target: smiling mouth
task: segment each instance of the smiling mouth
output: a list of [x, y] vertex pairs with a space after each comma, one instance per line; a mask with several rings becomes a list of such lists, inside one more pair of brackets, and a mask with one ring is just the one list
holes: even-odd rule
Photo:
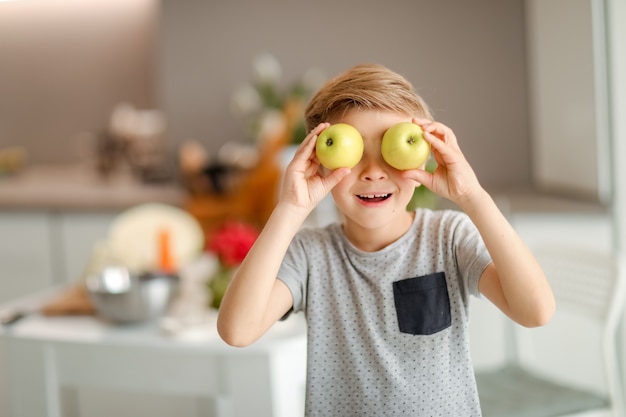
[[387, 200], [391, 195], [392, 194], [386, 193], [384, 194], [366, 194], [358, 195], [357, 197], [361, 200], [367, 202], [379, 202]]

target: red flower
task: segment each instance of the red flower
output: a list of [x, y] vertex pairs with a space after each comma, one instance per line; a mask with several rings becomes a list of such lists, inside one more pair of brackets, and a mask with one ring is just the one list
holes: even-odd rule
[[239, 265], [243, 260], [251, 248], [258, 236], [258, 231], [252, 226], [248, 224], [237, 222], [227, 222], [221, 228], [217, 230], [210, 243], [208, 249], [216, 254], [224, 266], [231, 267]]

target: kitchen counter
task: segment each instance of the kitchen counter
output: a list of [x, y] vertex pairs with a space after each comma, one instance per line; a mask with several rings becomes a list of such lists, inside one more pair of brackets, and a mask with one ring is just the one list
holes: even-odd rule
[[[506, 215], [535, 214], [545, 214], [598, 215], [602, 216], [610, 214], [610, 206], [588, 199], [574, 197], [524, 188], [503, 188], [486, 188], [502, 212]], [[460, 209], [455, 204], [447, 200], [442, 200], [439, 207], [446, 209]]]
[[[119, 172], [107, 178], [100, 176], [92, 169], [79, 165], [33, 165], [11, 176], [0, 177], [0, 209], [83, 210], [121, 210], [146, 202], [158, 202], [182, 207], [186, 202], [187, 194], [181, 185], [174, 182], [166, 183], [142, 183], [127, 172]], [[499, 188], [488, 190], [494, 198], [503, 211], [510, 213], [576, 213], [609, 214], [609, 207], [596, 202], [544, 193], [529, 189], [517, 189]], [[448, 201], [442, 203], [443, 208], [455, 208]]]
[[0, 177], [0, 209], [73, 210], [103, 210], [120, 211], [138, 204], [149, 202], [156, 202], [180, 206], [184, 204], [187, 192], [177, 183], [142, 183], [127, 172], [115, 173], [107, 178], [100, 176], [92, 169], [79, 165], [34, 165], [9, 176]]
[[488, 190], [491, 194], [496, 202], [505, 213], [542, 213], [597, 214], [609, 214], [609, 206], [590, 199], [579, 198], [534, 190], [530, 189], [501, 189]]

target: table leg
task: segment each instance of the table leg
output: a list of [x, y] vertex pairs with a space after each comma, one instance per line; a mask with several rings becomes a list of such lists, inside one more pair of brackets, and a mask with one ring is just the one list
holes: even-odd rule
[[10, 387], [10, 397], [12, 417], [61, 417], [58, 379], [54, 361], [55, 352], [52, 346], [44, 343], [19, 340], [12, 340], [7, 343], [8, 354], [11, 359], [8, 364]]

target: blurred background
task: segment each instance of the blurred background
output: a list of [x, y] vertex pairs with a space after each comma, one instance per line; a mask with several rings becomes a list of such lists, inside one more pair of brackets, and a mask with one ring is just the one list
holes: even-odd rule
[[317, 67], [328, 78], [359, 62], [380, 62], [406, 76], [431, 105], [437, 118], [454, 127], [468, 156], [486, 185], [528, 187], [532, 184], [525, 26], [523, 1], [484, 1], [472, 2], [441, 1], [341, 2], [322, 1], [313, 3], [285, 1], [257, 2], [250, 1], [220, 2], [135, 0], [86, 3], [72, 0], [32, 1], [3, 2], [1, 11], [0, 146], [23, 145], [31, 163], [74, 163], [84, 158], [85, 146], [79, 143], [84, 132], [98, 134], [106, 130], [113, 108], [122, 101], [141, 109], [160, 109], [167, 119], [167, 141], [171, 153], [186, 139], [198, 139], [213, 153], [226, 141], [246, 139], [243, 123], [231, 110], [231, 97], [237, 88], [252, 78], [252, 61], [261, 54], [273, 54], [282, 66], [282, 82], [286, 86], [308, 70]]
[[[482, 182], [530, 241], [561, 240], [609, 249], [615, 241], [611, 205], [613, 201], [607, 55], [605, 17], [598, 1], [482, 0], [297, 1], [289, 0], [186, 1], [162, 0], [19, 0], [0, 3], [0, 304], [55, 285], [81, 280], [93, 249], [119, 214], [138, 204], [156, 202], [180, 207], [198, 220], [207, 239], [222, 222], [233, 217], [260, 227], [271, 207], [279, 177], [281, 149], [297, 140], [300, 107], [318, 84], [359, 62], [381, 63], [407, 77], [432, 108], [435, 118], [453, 127], [464, 152]], [[477, 347], [477, 362], [505, 357], [505, 340]], [[489, 323], [475, 331], [482, 336], [494, 328]], [[263, 90], [263, 80], [270, 82], [272, 91]]]
[[[599, 185], [596, 160], [594, 141], [576, 139], [593, 129], [594, 113], [593, 57], [590, 21], [575, 32], [577, 38], [551, 39], [547, 51], [533, 47], [533, 41], [522, 0], [502, 2], [483, 0], [474, 3], [395, 0], [387, 5], [377, 1], [308, 3], [283, 1], [261, 2], [180, 2], [145, 0], [82, 3], [70, 0], [38, 1], [3, 2], [0, 20], [2, 64], [0, 82], [0, 147], [23, 146], [30, 163], [74, 163], [98, 155], [94, 139], [107, 130], [114, 109], [122, 102], [138, 109], [159, 109], [166, 121], [165, 135], [170, 160], [185, 140], [199, 140], [213, 155], [224, 142], [246, 140], [245, 124], [231, 106], [233, 94], [252, 77], [252, 61], [262, 54], [272, 54], [282, 66], [280, 82], [285, 88], [313, 68], [327, 78], [359, 62], [381, 62], [407, 77], [430, 104], [437, 118], [453, 127], [483, 183], [490, 188], [527, 188], [543, 185], [565, 188], [596, 198]], [[568, 185], [563, 178], [545, 179], [540, 165], [545, 158], [534, 142], [529, 105], [533, 91], [533, 66], [538, 58], [551, 60], [569, 71], [562, 76], [579, 82], [555, 103], [568, 108], [558, 126], [569, 126], [568, 148], [576, 155], [585, 154], [585, 161], [569, 160], [585, 173]], [[587, 146], [584, 153], [575, 150]]]

